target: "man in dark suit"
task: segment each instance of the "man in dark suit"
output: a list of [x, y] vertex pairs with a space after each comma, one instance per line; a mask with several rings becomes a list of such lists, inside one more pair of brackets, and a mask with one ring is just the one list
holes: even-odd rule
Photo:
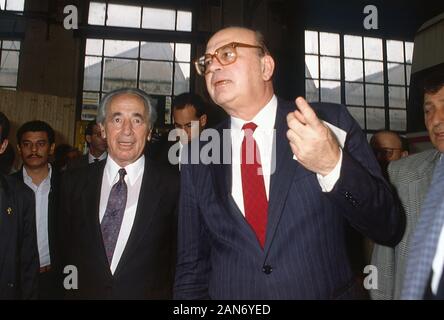
[[[245, 28], [227, 28], [216, 33], [208, 42], [205, 55], [196, 61], [196, 68], [199, 74], [204, 75], [208, 91], [212, 99], [231, 116], [217, 128], [222, 139], [224, 129], [231, 129], [230, 134], [224, 136], [219, 160], [225, 160], [221, 165], [216, 162], [205, 165], [201, 163], [182, 164], [179, 210], [178, 251], [175, 286], [175, 299], [346, 299], [363, 297], [362, 283], [357, 282], [348, 257], [346, 234], [350, 225], [376, 242], [393, 246], [401, 239], [403, 230], [402, 218], [397, 209], [393, 197], [362, 131], [343, 106], [332, 104], [308, 104], [304, 99], [298, 98], [295, 105], [277, 98], [273, 92], [272, 80], [274, 62], [265, 45], [261, 34]], [[185, 159], [193, 159], [193, 153]]]
[[55, 232], [57, 213], [57, 200], [59, 177], [59, 173], [54, 169], [49, 162], [49, 157], [54, 153], [55, 143], [55, 135], [54, 131], [50, 125], [43, 121], [35, 120], [24, 123], [17, 131], [17, 146], [18, 152], [22, 159], [23, 165], [21, 169], [12, 175], [14, 177], [20, 181], [25, 183], [30, 189], [34, 191], [36, 202], [36, 221], [37, 239], [40, 261], [39, 294], [39, 299], [55, 299], [60, 298], [61, 280], [54, 270], [53, 266], [56, 259], [57, 243]]
[[183, 93], [174, 98], [172, 111], [175, 130], [156, 143], [151, 145], [148, 150], [148, 155], [156, 161], [172, 164], [175, 168], [180, 171], [180, 159], [183, 146], [191, 141], [191, 139], [198, 137], [207, 124], [206, 104], [199, 95], [192, 93]]
[[156, 117], [155, 109], [151, 105], [147, 94], [137, 89], [119, 89], [107, 94], [100, 103], [97, 120], [100, 125], [103, 137], [108, 140], [108, 156], [106, 160], [86, 167], [66, 172], [63, 178], [61, 200], [64, 217], [62, 232], [65, 247], [64, 266], [73, 266], [77, 269], [78, 285], [69, 287], [66, 291], [67, 298], [96, 299], [167, 299], [172, 297], [176, 250], [176, 239], [177, 219], [175, 211], [179, 188], [178, 175], [171, 168], [153, 162], [143, 155], [145, 144], [153, 127]]
[[[22, 183], [11, 177], [0, 174], [0, 299], [34, 299], [38, 297], [39, 254], [37, 248], [35, 217], [35, 207], [34, 196], [31, 190]], [[8, 143], [7, 137], [9, 132], [9, 121], [5, 115], [0, 112], [0, 155], [4, 152]]]
[[106, 159], [107, 153], [107, 143], [105, 139], [101, 135], [101, 130], [99, 124], [94, 120], [89, 121], [85, 129], [85, 140], [87, 144], [88, 149], [88, 153], [68, 163], [68, 170], [72, 169], [86, 166], [92, 163], [100, 161]]

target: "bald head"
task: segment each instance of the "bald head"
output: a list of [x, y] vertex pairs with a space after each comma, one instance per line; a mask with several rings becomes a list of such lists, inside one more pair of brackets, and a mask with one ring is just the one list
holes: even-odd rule
[[397, 160], [408, 155], [408, 152], [404, 146], [401, 138], [396, 132], [390, 131], [379, 131], [373, 135], [370, 141], [371, 146], [374, 151], [378, 161], [383, 169], [386, 169], [387, 165], [391, 161]]
[[[274, 70], [274, 60], [269, 54], [265, 46], [262, 35], [256, 31], [245, 28], [237, 27], [229, 27], [216, 32], [207, 43], [206, 50], [207, 57], [211, 55], [205, 75], [207, 89], [213, 101], [224, 109], [229, 115], [237, 117], [247, 121], [251, 120], [271, 99], [273, 95], [272, 77]], [[216, 55], [223, 53], [235, 58], [231, 61], [227, 62]]]

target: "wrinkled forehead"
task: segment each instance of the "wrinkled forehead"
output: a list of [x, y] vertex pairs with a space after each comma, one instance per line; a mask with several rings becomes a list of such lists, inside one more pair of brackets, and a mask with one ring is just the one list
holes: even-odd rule
[[232, 42], [236, 42], [254, 45], [256, 44], [255, 33], [250, 30], [239, 28], [227, 28], [229, 29], [224, 29], [218, 32], [211, 37], [207, 44], [206, 49], [206, 53], [214, 53], [214, 51], [223, 46]]

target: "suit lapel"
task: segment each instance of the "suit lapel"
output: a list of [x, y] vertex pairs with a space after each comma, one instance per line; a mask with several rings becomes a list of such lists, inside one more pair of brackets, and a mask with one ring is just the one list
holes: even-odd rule
[[84, 217], [87, 221], [86, 225], [90, 228], [89, 232], [92, 236], [92, 245], [96, 247], [92, 249], [97, 253], [99, 262], [109, 275], [112, 276], [110, 269], [105, 250], [102, 237], [99, 215], [101, 188], [106, 161], [95, 166], [88, 166], [88, 172], [89, 176], [88, 181], [82, 193], [82, 202]]
[[293, 159], [293, 155], [286, 134], [288, 128], [286, 120], [287, 115], [291, 110], [282, 107], [282, 101], [278, 100], [278, 104], [275, 127], [275, 133], [276, 139], [275, 141], [272, 160], [275, 165], [275, 172], [271, 175], [270, 180], [268, 215], [266, 239], [264, 251], [267, 252], [270, 248], [271, 244], [282, 214], [284, 205], [288, 195], [291, 185], [295, 178], [302, 178], [310, 173], [297, 161]]
[[161, 198], [158, 194], [162, 194], [162, 190], [158, 190], [161, 185], [162, 187], [161, 175], [158, 170], [154, 167], [154, 163], [150, 161], [146, 156], [145, 158], [145, 165], [140, 190], [136, 212], [133, 225], [127, 242], [124, 250], [115, 271], [114, 276], [118, 275], [122, 268], [124, 266], [131, 255], [131, 252], [137, 249], [138, 242], [146, 235], [151, 225], [155, 213], [158, 212], [157, 208]]

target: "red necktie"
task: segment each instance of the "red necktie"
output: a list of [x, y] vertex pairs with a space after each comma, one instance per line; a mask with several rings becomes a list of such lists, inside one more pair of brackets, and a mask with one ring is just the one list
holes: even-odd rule
[[241, 153], [241, 170], [243, 194], [245, 214], [246, 219], [253, 229], [262, 248], [264, 247], [266, 231], [268, 204], [264, 182], [264, 178], [262, 174], [262, 168], [260, 160], [260, 153], [253, 135], [254, 131], [258, 126], [252, 122], [244, 124], [242, 128], [244, 131], [244, 138], [242, 142]]

